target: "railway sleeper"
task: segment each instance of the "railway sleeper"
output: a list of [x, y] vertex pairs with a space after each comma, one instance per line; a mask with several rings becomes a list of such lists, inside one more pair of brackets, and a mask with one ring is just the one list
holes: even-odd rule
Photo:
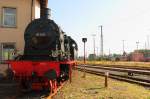
[[132, 72], [128, 72], [128, 76], [134, 76], [134, 73]]

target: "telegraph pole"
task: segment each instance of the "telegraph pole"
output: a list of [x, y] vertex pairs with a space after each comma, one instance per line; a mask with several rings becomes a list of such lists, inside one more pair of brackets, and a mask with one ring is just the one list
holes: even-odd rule
[[96, 50], [97, 54], [96, 52], [98, 58], [98, 47], [96, 47]]
[[124, 47], [124, 41], [126, 40], [122, 40], [123, 48], [123, 54], [125, 52]]
[[146, 47], [146, 41], [145, 43], [145, 47], [144, 45], [146, 51], [147, 48]]
[[96, 34], [92, 34], [93, 38], [93, 49], [94, 53], [92, 54], [96, 55], [95, 52], [95, 38]]
[[149, 35], [147, 35], [147, 49], [150, 49], [149, 39]]
[[103, 26], [102, 25], [98, 27], [102, 28], [101, 29], [100, 40], [100, 48], [101, 46], [100, 51], [101, 52], [100, 55], [102, 58], [103, 56]]
[[136, 42], [137, 48], [138, 51], [139, 41]]
[[110, 48], [109, 49], [109, 57], [111, 55]]

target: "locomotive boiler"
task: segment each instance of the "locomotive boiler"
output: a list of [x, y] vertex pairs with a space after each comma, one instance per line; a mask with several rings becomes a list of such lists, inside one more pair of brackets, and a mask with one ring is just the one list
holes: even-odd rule
[[10, 67], [12, 71], [14, 76], [13, 76], [16, 81], [19, 81], [20, 85], [22, 85], [22, 88], [27, 89], [47, 89], [47, 88], [52, 92], [54, 91], [53, 90], [57, 88], [57, 84], [58, 85], [63, 81], [69, 79], [71, 79], [72, 67], [76, 65], [76, 63], [74, 60], [75, 54], [78, 49], [78, 47], [75, 41], [69, 36], [68, 37], [64, 31], [51, 19], [50, 18], [51, 14], [50, 13], [50, 9], [46, 8], [46, 0], [41, 0], [40, 2], [41, 10], [41, 14], [39, 19], [35, 19], [30, 23], [29, 24], [25, 30], [24, 35], [25, 44], [24, 49], [24, 54], [22, 55], [17, 56], [15, 60], [11, 61], [9, 61]]

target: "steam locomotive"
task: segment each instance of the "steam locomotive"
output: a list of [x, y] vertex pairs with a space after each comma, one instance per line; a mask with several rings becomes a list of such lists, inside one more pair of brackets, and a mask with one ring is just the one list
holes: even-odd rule
[[71, 37], [66, 35], [61, 29], [54, 21], [50, 19], [50, 9], [46, 8], [44, 4], [44, 0], [41, 3], [41, 17], [38, 19], [33, 20], [27, 27], [24, 34], [25, 45], [24, 48], [24, 54], [22, 55], [17, 56], [14, 61], [9, 61], [10, 67], [12, 71], [14, 76], [13, 76], [15, 80], [19, 82], [22, 88], [28, 90], [36, 90], [49, 89], [50, 92], [52, 92], [56, 89], [59, 84], [65, 80], [69, 79], [71, 80], [72, 67], [76, 65], [76, 63], [74, 60], [75, 55], [78, 49], [78, 47], [76, 43]]

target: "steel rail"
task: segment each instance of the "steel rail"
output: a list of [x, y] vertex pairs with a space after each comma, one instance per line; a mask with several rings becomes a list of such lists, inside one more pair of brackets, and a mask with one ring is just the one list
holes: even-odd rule
[[[117, 74], [109, 73], [109, 77], [115, 79], [122, 81], [126, 81], [126, 82], [138, 84], [146, 87], [150, 87], [150, 80], [137, 78], [132, 77], [128, 76], [119, 75]], [[90, 68], [85, 67], [87, 73], [89, 73], [97, 75], [105, 76], [105, 72], [103, 71], [93, 70]], [[77, 69], [81, 71], [83, 70], [83, 67], [79, 67], [78, 65]]]
[[[89, 68], [103, 69], [106, 70], [116, 71], [123, 72], [132, 73], [146, 75], [150, 75], [150, 70], [146, 70], [134, 69], [123, 68], [113, 67], [109, 67], [97, 66], [83, 65], [81, 65]], [[78, 64], [78, 66], [79, 66], [79, 65]]]
[[[53, 93], [47, 97], [43, 97], [43, 99], [47, 98], [45, 99], [51, 99], [63, 88], [66, 83], [67, 85], [67, 81], [63, 82], [57, 89], [57, 90], [53, 91], [55, 92]], [[42, 98], [42, 97], [41, 96], [41, 98]]]
[[[98, 65], [94, 64], [90, 64], [90, 66], [96, 66], [107, 67], [111, 67], [120, 68], [131, 69], [144, 70], [150, 70], [150, 67], [138, 66], [133, 66], [119, 65], [109, 65], [97, 64]], [[80, 65], [85, 65], [83, 64], [82, 64]], [[87, 65], [88, 65], [88, 64], [87, 63]]]

